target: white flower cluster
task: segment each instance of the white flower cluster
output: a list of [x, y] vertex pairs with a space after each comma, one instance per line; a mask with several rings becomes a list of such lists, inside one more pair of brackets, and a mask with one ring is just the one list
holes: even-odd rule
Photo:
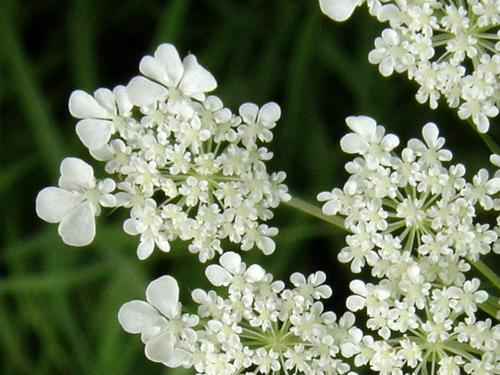
[[[370, 13], [382, 22], [388, 21], [389, 25], [375, 41], [375, 49], [368, 54], [370, 63], [379, 65], [379, 71], [384, 76], [389, 76], [395, 71], [399, 73], [407, 72], [408, 78], [417, 82], [420, 87], [415, 98], [421, 103], [428, 102], [431, 108], [437, 108], [439, 98], [444, 97], [450, 108], [458, 108], [458, 114], [461, 119], [471, 118], [481, 133], [487, 132], [490, 124], [489, 118], [497, 117], [499, 103], [500, 45], [498, 28], [500, 23], [500, 0], [473, 0], [444, 2], [436, 0], [367, 0]], [[363, 0], [320, 0], [321, 8], [325, 14], [337, 21], [343, 21], [350, 17], [356, 6], [362, 5]]]
[[395, 135], [385, 133], [385, 129], [368, 116], [348, 117], [346, 121], [352, 132], [341, 138], [341, 147], [346, 153], [360, 155], [346, 165], [346, 169], [351, 175], [342, 190], [336, 189], [318, 194], [326, 215], [345, 214], [345, 226], [352, 234], [347, 236], [347, 245], [337, 256], [341, 262], [350, 263], [352, 272], [359, 273], [367, 264], [378, 282], [374, 284], [353, 280], [350, 286], [355, 295], [348, 298], [347, 307], [354, 312], [364, 309], [368, 316], [367, 327], [380, 337], [365, 336], [359, 344], [344, 350], [346, 355], [355, 356], [356, 365], [361, 366], [368, 363], [371, 369], [381, 374], [426, 373], [445, 375], [466, 374], [497, 374], [500, 370], [498, 359], [500, 352], [500, 325], [494, 325], [490, 319], [481, 320], [476, 314], [478, 306], [488, 300], [488, 293], [480, 290], [480, 281], [476, 279], [467, 280], [465, 273], [470, 269], [470, 263], [491, 252], [498, 242], [498, 215], [496, 227], [492, 229], [489, 224], [476, 222], [479, 209], [496, 211], [500, 209], [500, 201], [494, 196], [500, 191], [500, 175], [490, 177], [486, 169], [480, 170], [469, 183], [465, 178], [465, 167], [461, 164], [445, 166], [452, 158], [451, 152], [443, 148], [445, 141], [439, 134], [437, 126], [429, 122], [423, 129], [423, 140], [411, 139], [398, 157], [393, 151], [400, 141]]
[[194, 367], [197, 374], [217, 375], [250, 374], [346, 374], [351, 368], [337, 356], [346, 347], [359, 346], [362, 334], [354, 325], [354, 315], [349, 312], [338, 320], [333, 312], [325, 312], [320, 300], [331, 296], [331, 289], [324, 284], [325, 276], [324, 272], [317, 272], [307, 278], [299, 273], [293, 274], [290, 279], [295, 288], [287, 289], [282, 281], [273, 281], [273, 277], [257, 264], [247, 268], [237, 253], [227, 252], [220, 257], [220, 265], [209, 265], [206, 270], [206, 276], [215, 287], [224, 287], [228, 292], [206, 291], [196, 288], [191, 295], [198, 306], [197, 314], [182, 313], [177, 282], [171, 276], [164, 276], [152, 282], [146, 290], [147, 301], [131, 301], [122, 306], [119, 313], [119, 321], [126, 332], [140, 334], [145, 345], [146, 356], [151, 360], [172, 367]]
[[443, 285], [430, 277], [415, 261], [404, 265], [409, 268], [397, 277], [386, 277], [377, 284], [365, 283], [360, 280], [352, 281], [350, 287], [355, 294], [347, 299], [347, 306], [352, 311], [365, 310], [368, 316], [367, 326], [375, 336], [365, 335], [359, 345], [355, 345], [343, 351], [346, 355], [354, 356], [355, 364], [360, 367], [368, 364], [372, 370], [382, 374], [400, 375], [409, 373], [420, 374], [459, 375], [460, 374], [491, 375], [500, 373], [500, 325], [493, 323], [491, 319], [479, 319], [476, 313], [479, 304], [484, 303], [488, 297], [488, 293], [479, 289], [480, 281], [476, 278], [448, 286]]
[[[240, 105], [239, 114], [233, 114], [218, 97], [205, 95], [217, 87], [213, 76], [199, 64], [192, 54], [181, 60], [174, 46], [165, 44], [159, 46], [154, 55], [144, 57], [140, 63], [141, 76], [133, 78], [127, 86], [117, 86], [114, 90], [98, 89], [92, 96], [79, 90], [72, 93], [69, 102], [70, 113], [80, 120], [76, 127], [77, 134], [94, 158], [105, 163], [105, 170], [113, 178], [100, 181], [96, 192], [92, 168], [82, 161], [63, 162], [61, 188], [50, 188], [40, 193], [37, 202], [37, 211], [40, 217], [50, 222], [61, 222], [60, 231], [64, 241], [71, 245], [84, 245], [91, 242], [95, 233], [94, 215], [99, 214], [99, 205], [130, 208], [130, 218], [124, 222], [124, 229], [128, 234], [141, 236], [137, 252], [139, 259], [146, 259], [156, 246], [163, 251], [170, 251], [170, 242], [178, 238], [190, 242], [188, 249], [204, 262], [223, 252], [221, 241], [227, 239], [247, 250], [256, 246], [268, 255], [275, 247], [272, 237], [279, 231], [262, 223], [273, 217], [271, 210], [290, 197], [284, 184], [285, 172], [268, 174], [265, 164], [273, 155], [258, 142], [270, 142], [273, 137], [272, 130], [282, 114], [277, 103], [268, 103], [260, 108], [251, 103]], [[78, 179], [70, 187], [66, 182], [65, 173]], [[109, 195], [115, 188], [119, 191], [111, 199]], [[78, 204], [78, 210], [71, 209]]]

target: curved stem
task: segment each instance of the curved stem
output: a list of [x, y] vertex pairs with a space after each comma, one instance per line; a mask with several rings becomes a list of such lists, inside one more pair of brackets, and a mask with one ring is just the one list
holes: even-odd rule
[[341, 229], [347, 231], [344, 225], [344, 220], [339, 216], [328, 216], [324, 214], [320, 208], [312, 204], [298, 198], [293, 197], [287, 202], [283, 202], [287, 205], [305, 213], [320, 219], [331, 224], [332, 224]]

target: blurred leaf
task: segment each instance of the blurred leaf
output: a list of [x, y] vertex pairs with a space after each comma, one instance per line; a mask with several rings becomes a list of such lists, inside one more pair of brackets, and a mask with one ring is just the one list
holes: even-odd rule
[[[10, 373], [20, 372], [28, 374], [31, 373], [30, 366], [31, 368], [31, 359], [29, 358], [22, 342], [22, 338], [19, 333], [18, 324], [20, 324], [14, 320], [16, 320], [13, 313], [8, 311], [5, 306], [4, 299], [0, 298], [0, 341], [2, 349], [5, 351], [6, 356], [6, 360], [15, 370]], [[9, 372], [5, 369], [3, 370]]]
[[91, 92], [95, 90], [97, 82], [97, 58], [95, 48], [95, 39], [98, 32], [98, 24], [94, 13], [93, 0], [72, 0], [68, 9], [69, 11], [67, 19], [69, 34], [69, 44], [73, 74], [78, 88]]
[[38, 159], [34, 157], [28, 157], [28, 158], [18, 161], [12, 165], [0, 170], [0, 197], [8, 191], [12, 189], [12, 186], [22, 178], [26, 176], [26, 174], [36, 168], [38, 163]]
[[300, 144], [300, 135], [305, 118], [303, 109], [304, 98], [307, 94], [312, 66], [312, 59], [316, 51], [316, 46], [315, 39], [318, 26], [318, 10], [312, 7], [307, 10], [302, 23], [298, 29], [292, 57], [290, 62], [288, 75], [293, 78], [288, 80], [286, 97], [284, 105], [285, 113], [283, 130], [279, 134], [281, 138], [278, 140], [283, 149], [289, 150], [289, 152], [282, 152], [279, 156], [280, 165], [286, 170], [290, 168], [294, 161], [293, 155], [297, 156], [296, 151]]
[[18, 31], [13, 23], [14, 17], [5, 9], [0, 12], [0, 49], [9, 53], [2, 53], [0, 57], [0, 62], [6, 65], [10, 74], [11, 89], [16, 93], [15, 98], [24, 115], [33, 135], [34, 140], [37, 145], [41, 156], [45, 161], [46, 170], [48, 174], [55, 177], [58, 172], [58, 166], [61, 159], [67, 154], [65, 145], [57, 129], [49, 111], [46, 101], [32, 73], [31, 67], [31, 63], [25, 53]]
[[162, 43], [168, 42], [169, 43], [176, 43], [183, 28], [184, 30], [186, 14], [191, 2], [190, 0], [173, 0], [169, 2], [166, 2], [158, 18], [158, 25], [153, 38], [151, 49]]
[[20, 276], [0, 279], [0, 294], [5, 293], [41, 292], [54, 291], [54, 290], [69, 289], [78, 285], [95, 281], [104, 276], [108, 270], [106, 265], [98, 264], [85, 267], [80, 267], [77, 269], [65, 272], [61, 271], [50, 273], [46, 272], [42, 274]]

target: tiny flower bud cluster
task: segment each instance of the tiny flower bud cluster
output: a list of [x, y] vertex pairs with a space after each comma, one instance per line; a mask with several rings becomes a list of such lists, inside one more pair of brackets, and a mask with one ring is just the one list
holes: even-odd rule
[[350, 285], [354, 295], [348, 298], [347, 307], [354, 312], [365, 310], [368, 316], [367, 327], [380, 337], [365, 336], [359, 345], [346, 348], [345, 354], [355, 356], [355, 362], [359, 367], [368, 363], [371, 369], [382, 374], [429, 373], [446, 374], [492, 374], [498, 371], [500, 328], [489, 319], [482, 320], [476, 315], [479, 305], [486, 302], [489, 294], [480, 289], [480, 279], [467, 280], [465, 273], [470, 269], [470, 263], [491, 252], [498, 240], [498, 218], [496, 228], [476, 222], [479, 209], [498, 211], [498, 200], [494, 197], [500, 191], [500, 179], [497, 173], [491, 178], [486, 169], [480, 170], [469, 183], [464, 179], [465, 167], [460, 164], [445, 167], [452, 157], [451, 152], [443, 148], [445, 141], [439, 134], [437, 126], [429, 122], [423, 129], [423, 141], [412, 138], [399, 157], [393, 152], [400, 140], [392, 134], [385, 134], [385, 129], [369, 117], [347, 117], [347, 125], [354, 131], [341, 138], [341, 146], [344, 152], [360, 155], [346, 165], [346, 169], [351, 175], [342, 190], [337, 189], [319, 194], [318, 199], [324, 203], [323, 211], [326, 215], [345, 214], [345, 226], [353, 234], [347, 235], [347, 246], [338, 254], [339, 261], [351, 264], [351, 269], [355, 274], [368, 265], [373, 276], [380, 280], [374, 284], [353, 280]]
[[[259, 142], [270, 142], [273, 137], [272, 131], [281, 115], [280, 107], [275, 103], [268, 103], [260, 108], [251, 103], [240, 105], [239, 114], [233, 114], [218, 97], [205, 95], [217, 87], [213, 76], [199, 64], [192, 54], [181, 60], [174, 46], [163, 43], [153, 55], [144, 57], [140, 64], [141, 76], [134, 77], [127, 86], [117, 86], [114, 90], [99, 89], [92, 95], [79, 90], [72, 93], [69, 102], [70, 113], [79, 120], [75, 131], [94, 158], [105, 163], [105, 170], [111, 176], [113, 183], [106, 182], [106, 193], [117, 188], [113, 202], [106, 200], [108, 206], [130, 208], [130, 217], [123, 226], [126, 233], [140, 237], [137, 254], [140, 259], [148, 258], [156, 247], [165, 252], [170, 251], [170, 242], [177, 239], [189, 242], [189, 250], [204, 262], [223, 252], [223, 239], [239, 244], [244, 251], [257, 247], [266, 254], [273, 253], [275, 246], [272, 238], [279, 230], [262, 223], [273, 217], [272, 209], [290, 197], [284, 184], [285, 172], [268, 174], [265, 163], [274, 156]], [[40, 199], [45, 203], [38, 211], [40, 216], [48, 221], [61, 221], [59, 204], [66, 204], [62, 196], [55, 197], [53, 190], [51, 195], [44, 193]], [[85, 230], [89, 220], [72, 220], [73, 230], [92, 234], [75, 241], [64, 241], [74, 245], [83, 245], [92, 242], [95, 231]], [[56, 199], [53, 206], [47, 203], [52, 198]]]
[[[431, 108], [437, 108], [439, 99], [443, 97], [451, 108], [458, 108], [458, 114], [461, 119], [471, 119], [481, 133], [487, 132], [490, 124], [489, 118], [497, 117], [499, 104], [500, 44], [498, 27], [500, 23], [500, 0], [475, 0], [443, 2], [435, 0], [384, 1], [368, 0], [368, 6], [371, 14], [375, 16], [382, 22], [388, 21], [390, 25], [375, 41], [375, 49], [369, 53], [369, 63], [378, 64], [380, 73], [384, 76], [389, 76], [395, 71], [399, 73], [407, 72], [408, 78], [417, 82], [420, 87], [415, 98], [421, 103], [428, 102]], [[342, 21], [348, 18], [357, 6], [361, 5], [364, 1], [340, 0], [319, 0], [323, 12], [335, 20]]]
[[197, 374], [218, 375], [249, 374], [346, 374], [351, 368], [339, 356], [344, 346], [351, 347], [360, 345], [361, 331], [354, 326], [354, 315], [349, 312], [338, 320], [333, 312], [325, 312], [320, 300], [331, 296], [331, 289], [324, 284], [325, 274], [319, 271], [307, 277], [299, 273], [293, 274], [290, 279], [295, 288], [287, 289], [282, 281], [273, 281], [273, 277], [257, 264], [247, 268], [237, 253], [227, 252], [220, 257], [220, 265], [209, 265], [205, 274], [213, 286], [226, 289], [224, 293], [195, 289], [191, 296], [198, 307], [197, 314], [182, 314], [181, 305], [178, 301], [178, 285], [172, 277], [165, 276], [152, 282], [146, 291], [147, 301], [131, 301], [122, 306], [119, 313], [119, 320], [123, 328], [129, 333], [140, 333], [145, 346], [146, 356], [151, 360], [172, 367], [194, 367]]

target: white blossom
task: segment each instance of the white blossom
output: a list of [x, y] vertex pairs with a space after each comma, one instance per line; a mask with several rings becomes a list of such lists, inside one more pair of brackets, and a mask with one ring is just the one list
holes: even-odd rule
[[[434, 0], [366, 0], [369, 12], [381, 22], [388, 22], [390, 26], [383, 30], [381, 36], [375, 39], [375, 49], [368, 54], [369, 63], [378, 65], [380, 73], [384, 76], [391, 76], [394, 72], [407, 74], [409, 79], [416, 81], [420, 86], [416, 94], [417, 102], [428, 103], [432, 109], [437, 108], [439, 98], [445, 100], [450, 107], [458, 109], [458, 114], [461, 119], [470, 119], [481, 133], [486, 133], [489, 129], [491, 120], [499, 114], [498, 101], [500, 63], [498, 30], [500, 7], [498, 0], [468, 0], [464, 2], [445, 3]], [[355, 8], [363, 4], [365, 0], [319, 0], [321, 11], [334, 20], [342, 22], [351, 16]]]
[[[467, 277], [471, 263], [492, 252], [498, 252], [499, 225], [500, 221], [498, 198], [498, 169], [491, 175], [484, 167], [467, 182], [465, 166], [459, 164], [449, 166], [453, 155], [445, 147], [445, 139], [439, 135], [437, 124], [429, 123], [422, 128], [422, 140], [412, 138], [399, 156], [395, 149], [399, 142], [394, 135], [385, 135], [385, 129], [371, 119], [353, 122], [352, 116], [348, 121], [348, 127], [356, 132], [342, 137], [341, 146], [346, 153], [355, 155], [355, 159], [345, 165], [350, 177], [342, 189], [336, 188], [318, 195], [325, 215], [342, 215], [349, 234], [346, 238], [347, 246], [338, 253], [338, 259], [344, 263], [350, 263], [352, 272], [358, 273], [367, 267], [376, 281], [367, 283], [358, 278], [350, 282], [350, 288], [353, 293], [346, 301], [347, 308], [354, 313], [367, 312], [366, 327], [375, 336], [365, 336], [355, 345], [345, 345], [343, 352], [346, 356], [354, 356], [355, 365], [368, 365], [372, 371], [382, 374], [429, 373], [446, 374], [475, 374], [487, 369], [484, 373], [493, 374], [499, 351], [498, 340], [500, 327], [479, 313], [480, 306], [488, 301], [490, 294], [481, 288], [480, 279]], [[482, 222], [482, 211], [488, 211], [497, 216], [495, 226]], [[500, 164], [496, 155], [490, 157], [494, 165]]]
[[141, 338], [145, 345], [145, 353], [148, 359], [158, 362], [170, 367], [177, 367], [190, 361], [189, 352], [183, 347], [190, 345], [196, 340], [197, 334], [192, 328], [198, 324], [199, 319], [196, 315], [182, 314], [182, 306], [179, 301], [179, 288], [176, 280], [170, 276], [163, 276], [151, 282], [146, 290], [146, 301], [136, 300], [128, 302], [121, 307], [118, 316], [119, 321], [125, 331], [135, 334], [141, 334]]
[[[239, 245], [243, 251], [256, 247], [268, 255], [276, 249], [273, 238], [278, 232], [277, 228], [264, 223], [273, 217], [272, 209], [291, 198], [284, 182], [285, 172], [267, 173], [266, 164], [274, 155], [262, 144], [272, 141], [272, 131], [281, 115], [279, 104], [271, 102], [259, 107], [251, 102], [240, 105], [239, 114], [233, 114], [218, 97], [208, 94], [218, 86], [211, 73], [200, 65], [193, 54], [181, 59], [173, 44], [161, 44], [152, 56], [145, 56], [138, 67], [142, 75], [135, 77], [125, 86], [121, 85], [112, 90], [101, 88], [91, 95], [79, 90], [72, 92], [69, 102], [70, 113], [80, 120], [76, 127], [76, 133], [95, 159], [104, 163], [104, 169], [110, 178], [96, 186], [106, 199], [107, 187], [117, 187], [116, 201], [100, 202], [103, 206], [130, 208], [130, 214], [123, 226], [126, 233], [140, 237], [137, 252], [139, 259], [147, 259], [156, 248], [168, 253], [172, 241], [179, 239], [189, 242], [188, 249], [204, 262], [223, 252], [229, 241]], [[60, 222], [60, 232], [67, 243], [81, 245], [90, 243], [94, 237], [95, 227], [93, 216], [99, 213], [98, 197], [85, 192], [95, 190], [93, 173], [76, 192], [62, 196], [61, 190], [45, 190], [41, 195], [45, 209], [39, 211], [41, 217], [53, 222]], [[64, 212], [49, 214], [52, 199], [58, 199]]]
[[210, 265], [206, 271], [207, 278], [218, 290], [205, 291], [200, 289], [193, 290], [192, 299], [198, 306], [198, 315], [182, 314], [177, 283], [171, 276], [164, 276], [152, 282], [147, 289], [147, 301], [131, 301], [122, 306], [119, 315], [120, 324], [128, 333], [140, 333], [145, 344], [146, 357], [169, 367], [193, 367], [198, 374], [216, 375], [225, 374], [274, 374], [280, 371], [296, 374], [314, 374], [337, 373], [344, 374], [349, 372], [350, 366], [339, 357], [341, 345], [358, 346], [362, 336], [361, 331], [354, 326], [354, 315], [347, 313], [338, 321], [334, 313], [325, 311], [321, 299], [331, 296], [331, 289], [325, 285], [325, 273], [317, 272], [307, 277], [295, 272], [290, 278], [295, 288], [287, 289], [282, 281], [277, 281], [259, 265], [247, 266], [235, 252], [225, 252], [220, 259], [220, 265]]
[[59, 180], [59, 187], [48, 187], [39, 192], [36, 199], [36, 211], [38, 216], [49, 223], [59, 223], [58, 232], [66, 244], [74, 246], [85, 246], [93, 241], [95, 234], [95, 217], [101, 213], [101, 206], [108, 207], [114, 206], [116, 202], [115, 196], [110, 194], [115, 188], [115, 183], [112, 179], [96, 180], [91, 166], [78, 158], [65, 158], [62, 162], [60, 168], [61, 176]]

